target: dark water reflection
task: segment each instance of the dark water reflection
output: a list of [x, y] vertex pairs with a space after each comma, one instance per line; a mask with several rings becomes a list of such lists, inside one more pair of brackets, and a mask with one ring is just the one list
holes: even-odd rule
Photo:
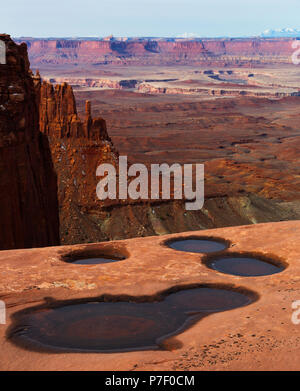
[[249, 276], [247, 277], [256, 276], [263, 276], [275, 274], [280, 272], [284, 270], [284, 267], [258, 258], [250, 257], [236, 256], [234, 257], [227, 256], [219, 258], [210, 261], [209, 267], [222, 273], [240, 276]]
[[226, 249], [228, 246], [225, 242], [207, 239], [183, 239], [185, 240], [181, 240], [171, 241], [168, 245], [169, 247], [173, 249], [185, 252], [204, 253], [208, 253], [221, 251]]
[[151, 302], [91, 302], [70, 304], [54, 308], [44, 308], [36, 309], [18, 316], [10, 335], [13, 341], [34, 350], [59, 351], [69, 352], [73, 351], [88, 352], [112, 352], [136, 350], [158, 349], [162, 341], [172, 335], [176, 335], [196, 321], [211, 313], [229, 310], [249, 304], [252, 300], [251, 295], [245, 294], [238, 291], [218, 288], [204, 287], [199, 287], [180, 291], [167, 295], [163, 301]]

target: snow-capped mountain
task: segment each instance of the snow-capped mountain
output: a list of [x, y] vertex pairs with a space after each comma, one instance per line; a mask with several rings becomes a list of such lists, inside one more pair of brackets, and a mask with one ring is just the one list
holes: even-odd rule
[[263, 37], [300, 37], [300, 30], [292, 28], [286, 28], [282, 29], [268, 29], [264, 31], [261, 35]]

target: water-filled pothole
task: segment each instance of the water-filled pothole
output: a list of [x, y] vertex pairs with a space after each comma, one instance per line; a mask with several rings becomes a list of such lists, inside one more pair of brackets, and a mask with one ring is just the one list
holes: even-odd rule
[[104, 257], [90, 258], [86, 258], [69, 261], [70, 262], [73, 264], [84, 265], [90, 265], [103, 264], [117, 262], [124, 260], [126, 258], [114, 258], [106, 257], [102, 256]]
[[184, 252], [203, 253], [211, 253], [223, 251], [229, 247], [229, 242], [218, 238], [204, 237], [186, 237], [188, 238], [172, 239], [165, 243], [166, 245], [175, 250]]
[[186, 287], [174, 289], [163, 293], [156, 297], [147, 297], [137, 298], [133, 297], [119, 298], [110, 296], [86, 301], [80, 300], [69, 302], [54, 303], [48, 307], [44, 306], [22, 311], [13, 316], [13, 325], [7, 336], [14, 342], [28, 349], [34, 350], [66, 352], [115, 352], [163, 348], [164, 341], [181, 332], [197, 321], [211, 313], [224, 311], [248, 305], [257, 298], [256, 294], [247, 290], [228, 289], [228, 287], [196, 286], [188, 289]]
[[285, 268], [285, 265], [281, 262], [277, 260], [266, 257], [261, 255], [247, 254], [235, 253], [237, 254], [228, 254], [217, 257], [211, 257], [204, 261], [208, 267], [212, 269], [223, 273], [228, 274], [239, 276], [250, 277], [265, 276], [274, 274], [282, 272]]
[[100, 248], [96, 246], [92, 246], [85, 249], [81, 250], [74, 251], [70, 253], [63, 255], [63, 261], [74, 264], [81, 265], [92, 265], [112, 263], [119, 262], [125, 260], [128, 255], [126, 249], [113, 249], [108, 246]]

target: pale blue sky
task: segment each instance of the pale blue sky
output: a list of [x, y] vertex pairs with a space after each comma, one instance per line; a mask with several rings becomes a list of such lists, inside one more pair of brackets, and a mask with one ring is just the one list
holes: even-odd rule
[[0, 32], [8, 33], [15, 37], [22, 36], [51, 37], [96, 36], [104, 36], [112, 34], [116, 36], [176, 36], [186, 33], [194, 33], [202, 37], [256, 35], [269, 28], [282, 28], [287, 27], [300, 28], [300, 0], [139, 0], [15, 0], [11, 0], [0, 6], [1, 21], [0, 26]]

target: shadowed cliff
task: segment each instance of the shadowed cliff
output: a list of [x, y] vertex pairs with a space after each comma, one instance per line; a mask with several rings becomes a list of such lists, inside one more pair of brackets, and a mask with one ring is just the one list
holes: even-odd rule
[[18, 46], [12, 41], [8, 35], [0, 35], [0, 40], [5, 42], [6, 48], [6, 64], [0, 64], [0, 200], [0, 213], [1, 217], [0, 234], [0, 249], [8, 249], [46, 246], [59, 244], [59, 229], [56, 176], [54, 172], [48, 140], [39, 130], [39, 113], [35, 91], [28, 60], [26, 45], [22, 44]]

